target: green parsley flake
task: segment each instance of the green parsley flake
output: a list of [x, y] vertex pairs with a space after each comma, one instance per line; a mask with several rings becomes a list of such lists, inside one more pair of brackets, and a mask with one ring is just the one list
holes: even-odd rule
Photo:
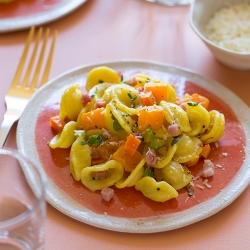
[[154, 178], [154, 174], [152, 170], [148, 167], [147, 167], [144, 172], [144, 176], [148, 176]]
[[197, 106], [198, 106], [200, 102], [189, 102], [187, 104], [190, 106], [194, 106], [192, 107]]
[[134, 97], [130, 94], [132, 93], [129, 93], [127, 94], [131, 101], [131, 105], [134, 109], [135, 105], [135, 101], [137, 98], [137, 96]]
[[100, 134], [97, 134], [89, 136], [89, 139], [88, 140], [91, 146], [96, 147], [103, 144], [104, 142], [102, 136]]
[[189, 196], [192, 196], [194, 193], [194, 189], [189, 189], [190, 185], [191, 184], [189, 184], [185, 187], [187, 191]]
[[173, 139], [171, 143], [171, 147], [172, 146], [181, 140], [181, 138], [177, 137]]
[[114, 122], [113, 123], [113, 129], [116, 131], [124, 130], [123, 129], [122, 127], [114, 115], [113, 116], [113, 113], [111, 117]]
[[79, 143], [83, 146], [89, 143], [86, 141], [82, 141]]

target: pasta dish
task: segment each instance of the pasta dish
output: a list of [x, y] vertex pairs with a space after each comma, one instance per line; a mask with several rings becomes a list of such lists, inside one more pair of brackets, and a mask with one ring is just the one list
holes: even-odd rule
[[189, 188], [193, 178], [192, 169], [198, 162], [203, 161], [203, 167], [198, 175], [208, 178], [214, 175], [214, 163], [208, 158], [211, 150], [210, 144], [218, 141], [223, 135], [225, 128], [225, 119], [223, 114], [216, 110], [209, 110], [209, 99], [197, 93], [191, 95], [187, 93], [181, 97], [176, 95], [175, 86], [158, 79], [152, 79], [148, 76], [143, 74], [136, 74], [127, 79], [123, 79], [123, 75], [105, 66], [92, 69], [87, 76], [85, 89], [81, 88], [80, 84], [73, 84], [66, 89], [61, 98], [59, 114], [50, 118], [50, 125], [56, 133], [49, 143], [50, 149], [63, 148], [70, 148], [69, 160], [70, 164], [70, 173], [76, 181], [81, 181], [83, 185], [92, 191], [100, 190], [103, 198], [107, 202], [111, 200], [114, 194], [113, 186], [119, 189], [133, 187], [149, 199], [158, 202], [163, 202], [178, 197], [178, 190], [186, 188], [190, 197], [193, 191]]

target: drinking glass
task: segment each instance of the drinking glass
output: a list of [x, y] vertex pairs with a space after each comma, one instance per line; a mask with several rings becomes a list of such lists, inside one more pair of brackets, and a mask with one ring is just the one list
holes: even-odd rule
[[169, 6], [184, 5], [192, 4], [190, 3], [194, 0], [145, 0], [149, 2], [163, 4]]
[[15, 149], [4, 149], [0, 149], [0, 250], [40, 250], [44, 248], [44, 225], [45, 221], [46, 205], [44, 197], [45, 183], [45, 178], [44, 174], [36, 165]]

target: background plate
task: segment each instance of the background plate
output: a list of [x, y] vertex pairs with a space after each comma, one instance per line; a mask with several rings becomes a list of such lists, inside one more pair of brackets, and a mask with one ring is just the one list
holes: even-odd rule
[[51, 22], [52, 21], [56, 20], [70, 13], [79, 7], [88, 0], [62, 0], [60, 3], [53, 5], [53, 7], [49, 9], [35, 14], [31, 14], [26, 16], [11, 18], [0, 18], [0, 33], [14, 31], [28, 28], [32, 26], [36, 26]]
[[229, 105], [236, 115], [242, 126], [246, 136], [246, 146], [245, 150], [246, 156], [245, 161], [237, 174], [226, 188], [223, 189], [219, 194], [212, 198], [189, 209], [176, 213], [159, 217], [153, 217], [133, 219], [129, 219], [94, 213], [85, 207], [73, 200], [55, 186], [51, 179], [47, 177], [47, 183], [46, 198], [49, 203], [57, 209], [68, 216], [85, 223], [97, 227], [115, 231], [134, 233], [151, 233], [171, 230], [191, 224], [206, 218], [216, 213], [226, 207], [238, 197], [250, 183], [250, 174], [249, 161], [250, 149], [249, 145], [250, 139], [249, 132], [250, 122], [248, 106], [238, 97], [228, 89], [213, 80], [197, 74], [186, 69], [166, 64], [149, 61], [117, 61], [115, 62], [103, 62], [98, 64], [86, 65], [71, 70], [51, 80], [37, 92], [32, 98], [23, 113], [19, 121], [17, 131], [17, 145], [19, 150], [23, 153], [33, 158], [39, 163], [39, 158], [35, 143], [35, 121], [41, 109], [48, 98], [60, 88], [67, 85], [72, 84], [87, 76], [88, 73], [92, 68], [104, 65], [112, 68], [117, 71], [130, 70], [135, 69], [156, 70], [162, 73], [168, 73], [172, 75], [180, 76], [198, 85], [220, 97], [223, 101]]

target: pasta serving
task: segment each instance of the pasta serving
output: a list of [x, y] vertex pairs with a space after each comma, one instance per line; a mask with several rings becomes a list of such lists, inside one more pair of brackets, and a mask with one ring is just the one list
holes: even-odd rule
[[152, 79], [146, 75], [136, 74], [129, 78], [124, 80], [122, 75], [105, 66], [92, 69], [89, 73], [86, 80], [86, 91], [78, 84], [73, 84], [66, 89], [61, 98], [59, 115], [50, 118], [50, 124], [57, 134], [49, 143], [50, 148], [70, 148], [70, 173], [76, 181], [81, 181], [83, 185], [92, 191], [100, 190], [104, 199], [108, 201], [112, 198], [114, 191], [112, 187], [120, 188], [133, 187], [146, 197], [157, 202], [163, 202], [178, 197], [178, 190], [187, 187], [192, 180], [191, 168], [199, 161], [204, 161], [203, 168], [200, 174], [207, 178], [214, 174], [213, 164], [208, 158], [210, 150], [210, 144], [219, 140], [223, 134], [225, 127], [225, 119], [223, 114], [216, 110], [208, 111], [209, 101], [206, 97], [197, 94], [186, 94], [182, 97], [177, 97], [174, 86], [157, 79]]

